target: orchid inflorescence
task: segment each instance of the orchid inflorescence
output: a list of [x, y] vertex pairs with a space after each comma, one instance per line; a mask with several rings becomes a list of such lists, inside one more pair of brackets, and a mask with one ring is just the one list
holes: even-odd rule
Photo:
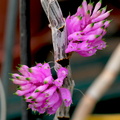
[[[31, 67], [29, 69], [29, 67], [25, 65], [19, 65], [21, 66], [17, 69], [20, 73], [21, 74], [14, 73], [16, 74], [12, 74], [12, 79], [13, 83], [19, 85], [18, 89], [15, 94], [19, 96], [23, 96], [25, 101], [28, 102], [28, 108], [30, 108], [34, 111], [41, 113], [55, 114], [57, 110], [61, 105], [63, 102], [66, 107], [68, 107], [71, 105], [72, 101], [71, 94], [69, 89], [63, 87], [64, 81], [68, 74], [68, 72], [67, 68], [63, 67], [61, 67], [56, 71], [57, 75], [57, 79], [54, 79], [51, 72], [51, 69], [48, 63], [44, 63], [44, 64], [39, 63], [35, 65], [37, 66]], [[70, 16], [70, 14], [66, 19], [66, 25], [67, 31], [68, 45], [65, 51], [67, 53], [69, 53], [76, 52], [82, 56], [86, 57], [91, 56], [95, 54], [97, 50], [101, 50], [106, 47], [106, 45], [105, 41], [103, 41], [102, 37], [106, 34], [106, 30], [109, 25], [111, 21], [105, 19], [109, 16], [110, 12], [111, 11], [106, 11], [106, 7], [100, 9], [101, 5], [101, 0], [96, 4], [94, 10], [93, 7], [93, 3], [91, 3], [87, 4], [86, 0], [83, 0], [82, 5], [78, 7], [77, 11], [74, 15]]]
[[70, 106], [70, 105], [72, 102], [71, 95], [69, 89], [65, 88], [62, 87], [64, 79], [65, 79], [68, 74], [68, 70], [67, 69], [62, 67], [58, 69], [57, 75], [57, 79], [54, 80], [51, 73], [51, 69], [48, 63], [44, 63], [44, 64], [39, 63], [35, 66], [30, 68], [28, 66], [24, 65], [20, 65], [20, 68], [19, 66], [18, 71], [21, 73], [19, 74], [12, 74], [12, 79], [13, 83], [19, 85], [18, 89], [15, 94], [19, 96], [23, 96], [25, 101], [29, 103], [28, 106], [28, 108], [30, 108], [34, 111], [39, 111], [37, 112], [42, 113], [46, 112], [49, 114], [54, 114], [59, 107], [61, 106], [62, 102], [63, 102], [66, 107]]
[[68, 37], [68, 44], [67, 48], [65, 52], [68, 53], [72, 52], [76, 52], [82, 56], [86, 57], [91, 56], [95, 54], [97, 50], [101, 50], [106, 47], [106, 43], [107, 42], [103, 41], [102, 37], [106, 34], [106, 30], [109, 25], [111, 21], [112, 20], [106, 20], [106, 19], [110, 14], [111, 10], [106, 12], [106, 7], [104, 7], [100, 9], [101, 5], [101, 0], [96, 4], [94, 10], [93, 7], [93, 3], [90, 2], [88, 5], [86, 0], [83, 0], [82, 5], [78, 7], [77, 12], [73, 15], [71, 16], [69, 15], [66, 20], [66, 24]]

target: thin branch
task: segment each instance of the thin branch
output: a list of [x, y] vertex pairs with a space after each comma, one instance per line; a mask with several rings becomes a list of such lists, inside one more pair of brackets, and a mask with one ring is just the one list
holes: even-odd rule
[[[21, 64], [23, 64], [28, 65], [30, 67], [31, 66], [31, 62], [30, 49], [30, 0], [20, 0], [20, 46], [21, 50], [20, 48], [21, 54], [20, 53]], [[27, 104], [26, 102], [22, 100], [22, 120], [30, 120], [32, 116], [32, 114], [30, 110], [26, 110], [27, 108]]]
[[20, 38], [21, 52], [21, 56], [20, 54], [21, 58], [21, 64], [25, 64], [29, 66], [29, 68], [31, 64], [30, 57], [30, 0], [20, 0]]
[[114, 81], [120, 69], [120, 44], [119, 44], [113, 53], [105, 67], [101, 74], [95, 79], [95, 81], [90, 87], [87, 91], [85, 95], [80, 102], [79, 102], [77, 107], [73, 115], [72, 120], [85, 120], [92, 111], [93, 110], [95, 105], [100, 98], [102, 97], [112, 84]]

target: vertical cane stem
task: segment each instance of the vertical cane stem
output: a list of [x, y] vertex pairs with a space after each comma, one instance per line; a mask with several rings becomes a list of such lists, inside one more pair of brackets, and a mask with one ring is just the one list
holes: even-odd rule
[[[20, 0], [20, 41], [21, 53], [20, 57], [21, 59], [21, 64], [24, 64], [29, 66], [30, 67], [31, 60], [30, 57], [30, 0]], [[30, 120], [32, 115], [31, 116], [31, 111], [25, 109], [27, 109], [27, 103], [23, 101], [22, 102], [22, 120]]]
[[[52, 32], [52, 38], [54, 53], [54, 58], [55, 66], [54, 66], [56, 70], [60, 68], [61, 66], [65, 67], [69, 70], [69, 74], [65, 80], [64, 81], [63, 87], [64, 85], [64, 87], [69, 89], [71, 92], [71, 94], [73, 89], [74, 83], [71, 78], [71, 73], [69, 64], [69, 60], [68, 56], [65, 52], [65, 51], [67, 44], [67, 36], [65, 20], [64, 19], [59, 5], [57, 1], [58, 0], [41, 0], [41, 3], [44, 10], [47, 16], [50, 23], [51, 28]], [[64, 119], [68, 120], [69, 118], [69, 107], [65, 107], [63, 103], [56, 113], [54, 120], [63, 119]]]

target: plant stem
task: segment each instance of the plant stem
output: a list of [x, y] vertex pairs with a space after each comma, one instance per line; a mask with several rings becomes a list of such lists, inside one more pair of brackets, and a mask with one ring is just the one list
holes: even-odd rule
[[[65, 80], [64, 81], [63, 87], [64, 85], [64, 87], [69, 89], [71, 91], [71, 95], [73, 90], [74, 84], [74, 83], [72, 79], [71, 78], [71, 70], [70, 70], [68, 54], [65, 53], [65, 51], [67, 44], [67, 36], [65, 20], [64, 19], [59, 5], [57, 1], [58, 0], [41, 0], [41, 3], [44, 10], [47, 16], [50, 23], [51, 28], [52, 32], [52, 39], [54, 51], [54, 57], [55, 67], [54, 65], [56, 72], [61, 66], [64, 67], [68, 68], [69, 72], [69, 74]], [[65, 107], [63, 103], [56, 113], [54, 120], [62, 119], [67, 120], [69, 119], [69, 107]]]
[[[20, 57], [21, 59], [21, 64], [24, 64], [30, 67], [31, 66], [31, 62], [30, 49], [30, 0], [20, 0], [20, 41], [21, 53]], [[31, 120], [32, 116], [31, 112], [30, 110], [26, 110], [27, 108], [27, 103], [22, 100], [22, 120]]]

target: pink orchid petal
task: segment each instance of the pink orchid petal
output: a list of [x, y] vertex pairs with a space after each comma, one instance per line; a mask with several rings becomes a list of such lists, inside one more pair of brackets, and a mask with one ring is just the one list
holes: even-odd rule
[[101, 14], [104, 14], [106, 11], [107, 7], [106, 5], [103, 9], [102, 7], [102, 11]]
[[59, 88], [59, 89], [61, 96], [62, 99], [66, 107], [70, 106], [72, 102], [71, 94], [69, 90], [70, 89], [64, 88]]
[[98, 22], [105, 19], [106, 18], [110, 15], [110, 11], [109, 11], [105, 13], [92, 20], [92, 22]]
[[81, 51], [77, 53], [84, 57], [88, 57], [94, 55], [95, 54], [97, 50], [96, 49], [92, 49], [88, 51]]
[[57, 78], [54, 82], [55, 85], [59, 87], [61, 87], [63, 84], [64, 78]]
[[46, 109], [44, 108], [39, 107], [37, 110], [40, 114], [41, 114], [45, 113]]
[[25, 84], [27, 85], [22, 85], [20, 86], [20, 90], [26, 90], [32, 87], [32, 84]]
[[25, 85], [30, 83], [28, 81], [24, 81], [16, 79], [12, 79], [12, 81], [14, 84], [21, 85]]
[[55, 91], [53, 95], [45, 101], [47, 101], [46, 105], [47, 103], [47, 105], [52, 107], [55, 103], [57, 103], [60, 97], [58, 93], [58, 92]]
[[103, 26], [104, 25], [104, 21], [100, 21], [96, 23], [95, 22], [91, 30], [94, 30], [98, 28]]
[[28, 99], [35, 99], [41, 94], [39, 92], [32, 92]]
[[63, 67], [62, 67], [58, 69], [57, 74], [58, 78], [65, 78], [66, 77], [68, 73], [68, 69]]
[[51, 76], [49, 76], [45, 78], [43, 82], [45, 83], [43, 84], [52, 84], [53, 82], [53, 77]]
[[57, 87], [55, 86], [53, 86], [51, 87], [45, 91], [44, 90], [45, 97], [49, 97], [52, 96], [55, 91], [56, 91]]
[[93, 14], [97, 12], [97, 11], [101, 6], [101, 0], [95, 5], [94, 11], [93, 9]]
[[31, 88], [23, 91], [21, 90], [17, 90], [16, 93], [18, 96], [22, 96], [28, 93], [33, 91], [36, 87], [37, 86], [32, 86]]
[[76, 16], [83, 16], [84, 12], [83, 7], [81, 6], [79, 6], [75, 15]]
[[88, 9], [87, 5], [87, 1], [85, 0], [83, 0], [82, 4], [84, 11], [84, 15], [86, 15]]
[[27, 77], [31, 76], [30, 75], [30, 73], [28, 69], [29, 69], [29, 67], [25, 65], [22, 65], [18, 70], [21, 74]]
[[47, 109], [47, 113], [51, 115], [51, 114], [55, 114], [58, 109], [61, 105], [62, 103], [62, 99], [58, 99], [60, 100], [52, 106], [52, 107]]
[[90, 11], [90, 15], [91, 15], [93, 7], [93, 5], [94, 4], [90, 3], [88, 5], [88, 10]]
[[106, 20], [108, 21], [105, 21], [104, 25], [106, 29], [108, 27], [111, 21], [110, 20]]
[[36, 88], [35, 91], [36, 92], [41, 92], [45, 91], [48, 87], [50, 85], [46, 84], [44, 85], [42, 85]]
[[39, 94], [39, 95], [35, 100], [35, 102], [41, 102], [45, 100], [46, 98], [44, 93], [43, 93]]
[[44, 100], [43, 102], [33, 103], [33, 105], [37, 108], [38, 108], [44, 104]]
[[74, 40], [72, 39], [76, 40], [80, 40], [81, 35], [82, 37], [81, 32], [75, 32], [73, 33], [68, 36], [68, 40]]

